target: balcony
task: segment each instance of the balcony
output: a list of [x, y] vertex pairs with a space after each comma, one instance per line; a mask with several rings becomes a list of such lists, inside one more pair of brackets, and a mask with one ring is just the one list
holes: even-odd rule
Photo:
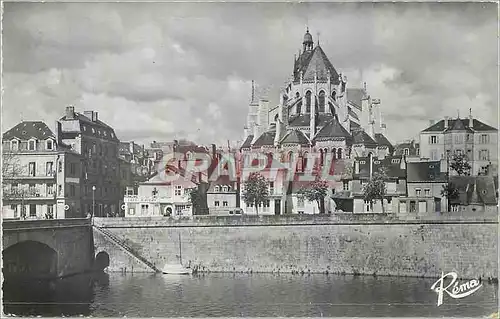
[[4, 180], [10, 181], [15, 180], [55, 180], [56, 174], [55, 172], [49, 174], [29, 175], [22, 175], [10, 176], [6, 176], [5, 175]]
[[21, 190], [15, 189], [5, 190], [3, 194], [4, 199], [9, 200], [48, 200], [55, 199], [55, 193], [49, 194], [45, 190], [35, 189], [34, 190], [30, 189]]

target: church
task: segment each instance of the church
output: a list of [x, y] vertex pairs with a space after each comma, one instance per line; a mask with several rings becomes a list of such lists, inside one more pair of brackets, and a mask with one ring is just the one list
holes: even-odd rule
[[393, 146], [385, 136], [385, 125], [382, 120], [379, 100], [372, 98], [367, 92], [365, 83], [362, 88], [348, 88], [347, 77], [334, 67], [318, 42], [315, 44], [312, 36], [307, 28], [299, 55], [294, 58], [293, 72], [287, 84], [281, 89], [279, 105], [270, 108], [269, 102], [262, 99], [256, 100], [253, 90], [245, 130], [245, 139], [241, 147], [242, 153], [252, 153], [257, 152], [278, 155], [285, 160], [294, 153], [305, 159], [308, 152], [314, 152], [337, 159], [364, 157], [370, 154], [377, 157], [392, 155]]

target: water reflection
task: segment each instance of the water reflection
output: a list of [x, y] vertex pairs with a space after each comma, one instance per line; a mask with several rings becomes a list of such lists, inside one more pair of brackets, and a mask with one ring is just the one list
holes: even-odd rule
[[412, 278], [378, 277], [358, 277], [323, 275], [219, 274], [179, 275], [117, 274], [96, 273], [67, 279], [50, 284], [4, 286], [4, 312], [20, 315], [85, 315], [112, 317], [121, 316], [155, 317], [184, 316], [188, 317], [213, 316], [399, 316], [479, 316], [488, 315], [495, 311], [498, 299], [497, 286], [485, 284], [477, 293], [461, 300], [446, 298], [442, 306], [436, 307], [436, 294], [430, 290], [434, 280]]

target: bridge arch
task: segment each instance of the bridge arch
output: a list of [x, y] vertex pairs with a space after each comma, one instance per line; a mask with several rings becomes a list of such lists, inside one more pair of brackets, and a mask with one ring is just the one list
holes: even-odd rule
[[58, 252], [46, 244], [37, 241], [29, 240], [25, 240], [9, 246], [2, 251], [3, 263], [3, 274], [5, 279], [15, 279], [22, 278], [26, 279], [31, 278], [54, 278], [58, 276]]
[[110, 258], [109, 254], [105, 251], [101, 251], [96, 255], [94, 263], [95, 266], [94, 269], [98, 271], [102, 271], [107, 268], [110, 264]]

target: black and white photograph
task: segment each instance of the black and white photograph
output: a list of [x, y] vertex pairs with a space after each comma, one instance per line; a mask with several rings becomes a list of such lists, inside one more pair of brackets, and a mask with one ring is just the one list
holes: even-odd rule
[[296, 0], [276, 2], [257, 1], [45, 2], [2, 1], [1, 199], [2, 255], [2, 317], [143, 317], [148, 318], [193, 317], [448, 317], [499, 318], [498, 248], [499, 67], [498, 2], [301, 2]]

